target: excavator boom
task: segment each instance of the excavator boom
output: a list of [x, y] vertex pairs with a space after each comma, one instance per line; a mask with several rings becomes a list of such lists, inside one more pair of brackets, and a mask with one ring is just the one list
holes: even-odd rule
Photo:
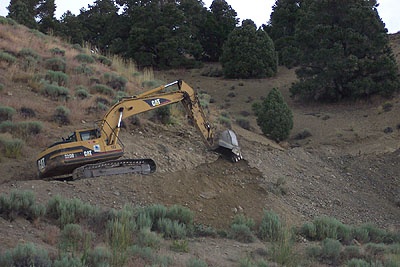
[[[231, 130], [226, 130], [222, 132], [219, 139], [215, 141], [214, 130], [205, 115], [195, 92], [190, 86], [181, 80], [178, 80], [135, 96], [124, 98], [110, 108], [99, 123], [97, 128], [93, 129], [77, 130], [67, 138], [50, 146], [39, 154], [37, 158], [38, 173], [40, 178], [57, 177], [71, 174], [75, 179], [81, 178], [126, 173], [137, 173], [146, 174], [154, 172], [157, 167], [152, 159], [132, 160], [116, 160], [123, 155], [123, 148], [120, 144], [119, 135], [122, 121], [126, 118], [178, 102], [183, 104], [190, 120], [199, 131], [204, 142], [208, 148], [226, 156], [234, 162], [242, 159], [240, 148], [235, 133]], [[166, 92], [166, 88], [177, 86], [177, 89]]]

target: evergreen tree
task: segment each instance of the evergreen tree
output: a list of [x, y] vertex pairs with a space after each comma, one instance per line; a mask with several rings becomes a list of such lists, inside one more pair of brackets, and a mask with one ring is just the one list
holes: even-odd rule
[[37, 28], [37, 24], [35, 20], [36, 12], [36, 7], [38, 4], [38, 0], [11, 0], [9, 5], [7, 8], [9, 11], [8, 17], [25, 26], [32, 29], [36, 29]]
[[229, 78], [257, 78], [270, 77], [276, 74], [277, 70], [277, 58], [273, 42], [266, 32], [260, 28], [257, 30], [253, 21], [249, 20], [244, 20], [241, 26], [232, 31], [223, 47], [223, 53], [220, 59], [225, 76]]
[[128, 41], [128, 56], [132, 58], [142, 67], [149, 66], [157, 67], [163, 69], [181, 67], [192, 67], [197, 63], [196, 59], [201, 54], [202, 50], [201, 46], [196, 37], [196, 32], [190, 21], [185, 15], [185, 10], [180, 7], [175, 1], [159, 1], [137, 1], [126, 10], [132, 20], [130, 33]]
[[96, 0], [92, 5], [88, 5], [88, 9], [81, 9], [78, 19], [82, 26], [84, 30], [84, 34], [83, 39], [87, 42], [98, 47], [101, 51], [106, 51], [113, 40], [117, 37], [118, 29], [115, 28], [116, 25], [115, 22], [118, 16], [118, 8], [115, 4], [113, 0]]
[[278, 89], [273, 88], [263, 102], [253, 105], [253, 108], [257, 117], [257, 123], [261, 129], [264, 135], [276, 141], [282, 141], [288, 138], [293, 127], [293, 115], [287, 104], [284, 100], [282, 95]]
[[299, 54], [301, 53], [294, 37], [295, 35], [296, 25], [301, 17], [301, 6], [302, 0], [277, 0], [274, 5], [268, 25], [266, 28], [266, 30], [274, 42], [276, 51], [277, 51], [279, 59], [279, 64], [284, 65], [288, 67], [292, 67], [298, 65]]
[[56, 28], [56, 33], [57, 35], [69, 40], [71, 43], [76, 44], [81, 44], [85, 41], [84, 37], [85, 35], [85, 31], [82, 24], [78, 18], [78, 17], [73, 14], [72, 13], [72, 12], [68, 10], [61, 16], [59, 25], [57, 29]]
[[40, 31], [45, 33], [49, 31], [50, 30], [54, 30], [57, 26], [58, 21], [57, 21], [55, 17], [55, 13], [56, 9], [55, 0], [40, 0], [40, 1], [36, 10], [37, 12], [37, 16], [38, 20], [39, 28]]
[[387, 32], [378, 14], [375, 0], [323, 0], [319, 1], [305, 0], [303, 8], [304, 15], [297, 25], [296, 36], [299, 47], [302, 51], [301, 67], [296, 72], [300, 81], [292, 86], [291, 91], [293, 95], [297, 95], [303, 98], [325, 101], [338, 101], [345, 98], [353, 99], [367, 97], [374, 94], [389, 96], [395, 91], [399, 89], [398, 69], [392, 52], [390, 48]]
[[238, 22], [237, 15], [236, 11], [224, 0], [214, 0], [210, 7], [211, 12], [207, 14], [205, 23], [200, 26], [201, 39], [201, 43], [204, 50], [204, 59], [206, 60], [215, 62], [219, 60], [219, 59], [222, 54], [222, 48], [229, 35], [235, 28]]

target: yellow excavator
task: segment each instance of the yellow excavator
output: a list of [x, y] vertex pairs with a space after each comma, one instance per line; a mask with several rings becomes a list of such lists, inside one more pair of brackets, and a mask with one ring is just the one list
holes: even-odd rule
[[[187, 112], [189, 121], [193, 123], [201, 134], [203, 140], [207, 147], [227, 157], [234, 162], [241, 160], [242, 156], [236, 134], [229, 129], [222, 132], [218, 140], [215, 140], [213, 130], [204, 113], [196, 93], [188, 84], [181, 80], [178, 80], [135, 96], [123, 98], [109, 109], [101, 120], [96, 123], [96, 127], [92, 129], [77, 130], [62, 141], [55, 143], [40, 153], [37, 158], [37, 163], [39, 178], [52, 179], [70, 177], [77, 179], [111, 175], [132, 173], [141, 174], [149, 174], [155, 172], [157, 164], [151, 159], [119, 159], [124, 153], [123, 146], [119, 139], [122, 119], [178, 102], [182, 103]], [[176, 88], [168, 92], [164, 89], [174, 87]]]

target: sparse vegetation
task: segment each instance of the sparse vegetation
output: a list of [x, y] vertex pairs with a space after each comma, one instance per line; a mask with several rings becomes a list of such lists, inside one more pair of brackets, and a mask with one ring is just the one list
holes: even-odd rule
[[78, 86], [75, 91], [75, 96], [79, 98], [80, 99], [85, 99], [90, 97], [90, 94], [87, 89], [83, 86]]
[[68, 79], [69, 79], [68, 75], [63, 72], [59, 71], [56, 71], [48, 70], [45, 76], [46, 82], [47, 80], [50, 84], [54, 84], [54, 83], [60, 86], [64, 86], [68, 83]]
[[59, 106], [57, 107], [56, 107], [52, 120], [60, 125], [68, 125], [70, 122], [70, 117], [69, 119], [70, 111], [70, 110], [64, 106]]
[[79, 54], [75, 56], [75, 58], [78, 62], [85, 63], [86, 63], [90, 64], [95, 62], [95, 60], [92, 55], [85, 54], [81, 53], [83, 54]]
[[104, 73], [103, 78], [106, 85], [109, 86], [115, 90], [124, 91], [125, 91], [128, 80], [125, 78], [114, 73]]
[[40, 247], [39, 247], [32, 243], [28, 243], [24, 244], [19, 244], [13, 249], [7, 251], [0, 256], [0, 266], [25, 266], [46, 267], [52, 267], [51, 261], [46, 250]]
[[0, 137], [0, 149], [3, 150], [4, 156], [8, 158], [17, 158], [21, 155], [24, 142], [20, 139], [12, 139]]
[[10, 65], [15, 62], [16, 62], [17, 58], [11, 54], [7, 52], [3, 51], [0, 51], [0, 62], [4, 62], [8, 64], [9, 65]]
[[60, 100], [66, 100], [69, 98], [70, 94], [70, 93], [69, 89], [65, 87], [47, 83], [45, 82], [40, 92], [43, 95], [50, 98], [55, 101]]
[[64, 57], [65, 55], [65, 50], [63, 50], [57, 47], [53, 47], [55, 48], [50, 49], [50, 53], [51, 52], [53, 56], [59, 56]]
[[263, 240], [268, 241], [278, 241], [281, 236], [282, 227], [283, 227], [281, 222], [278, 216], [275, 212], [271, 211], [264, 211], [264, 215], [261, 222], [258, 233], [259, 233], [259, 237]]
[[54, 71], [58, 71], [65, 72], [66, 68], [66, 64], [67, 66], [65, 59], [58, 57], [53, 57], [55, 58], [50, 58], [46, 60], [45, 61], [45, 65], [46, 69]]
[[94, 74], [94, 72], [93, 68], [90, 68], [92, 67], [85, 65], [87, 64], [81, 64], [81, 65], [76, 67], [75, 69], [75, 73], [77, 74], [81, 74], [85, 75], [90, 76]]
[[108, 96], [112, 96], [111, 97], [115, 95], [115, 91], [110, 87], [106, 85], [102, 84], [97, 84], [93, 86], [92, 86], [90, 90], [91, 93], [94, 94], [96, 93]]
[[[59, 225], [61, 229], [58, 245], [60, 256], [53, 260], [53, 266], [93, 266], [123, 266], [133, 257], [143, 259], [146, 263], [160, 264], [167, 267], [171, 262], [171, 258], [159, 256], [154, 252], [160, 248], [162, 239], [173, 239], [170, 243], [170, 250], [179, 253], [189, 253], [189, 242], [186, 238], [189, 228], [193, 227], [193, 212], [186, 208], [178, 206], [167, 208], [161, 205], [154, 205], [141, 208], [134, 208], [129, 205], [118, 211], [112, 210], [101, 214], [98, 209], [77, 199], [65, 199], [58, 196], [51, 198], [45, 207], [36, 203], [33, 193], [29, 191], [12, 191], [9, 197], [0, 194], [0, 215], [7, 219], [15, 219], [21, 217], [33, 221], [45, 216]], [[362, 266], [362, 259], [366, 262], [382, 262], [383, 266], [395, 266], [399, 261], [389, 255], [397, 254], [400, 250], [399, 240], [393, 238], [390, 242], [398, 242], [391, 245], [379, 243], [368, 243], [360, 247], [351, 245], [347, 246], [337, 239], [333, 238], [323, 238], [320, 243], [311, 243], [307, 248], [307, 255], [315, 261], [336, 266], [347, 262], [348, 266]], [[258, 231], [263, 240], [272, 242], [268, 252], [259, 253], [257, 260], [246, 258], [240, 260], [240, 266], [268, 266], [266, 262], [274, 262], [283, 266], [295, 266], [300, 261], [294, 249], [295, 236], [293, 231], [283, 226], [276, 214], [266, 210]], [[0, 263], [10, 263], [14, 260], [32, 259], [52, 262], [47, 256], [47, 251], [36, 248], [34, 244], [16, 246], [17, 247], [0, 255]], [[229, 236], [241, 242], [251, 242], [256, 239], [251, 230], [256, 226], [253, 219], [240, 214], [234, 217], [229, 232]], [[311, 222], [302, 226], [302, 232], [318, 232]], [[372, 233], [381, 232], [376, 228], [369, 225], [365, 225], [360, 228], [367, 229]], [[92, 250], [93, 242], [98, 239], [106, 241], [103, 246], [96, 246]], [[386, 233], [372, 234], [386, 237], [395, 235], [382, 231]], [[186, 264], [196, 264], [191, 266], [202, 266], [202, 260]], [[323, 224], [338, 225], [329, 221]], [[153, 226], [153, 221], [158, 223]]]
[[5, 121], [11, 121], [13, 116], [15, 115], [16, 111], [14, 108], [8, 106], [4, 106], [0, 105], [0, 122]]

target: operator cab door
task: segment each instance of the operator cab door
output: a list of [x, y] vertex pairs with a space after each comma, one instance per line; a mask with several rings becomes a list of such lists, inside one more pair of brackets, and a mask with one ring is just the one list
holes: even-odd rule
[[78, 137], [81, 141], [84, 148], [84, 149], [83, 153], [84, 157], [90, 157], [97, 153], [104, 152], [104, 145], [102, 140], [100, 137], [99, 131], [95, 129], [91, 129], [93, 130], [88, 130], [80, 131], [76, 134], [80, 137]]

